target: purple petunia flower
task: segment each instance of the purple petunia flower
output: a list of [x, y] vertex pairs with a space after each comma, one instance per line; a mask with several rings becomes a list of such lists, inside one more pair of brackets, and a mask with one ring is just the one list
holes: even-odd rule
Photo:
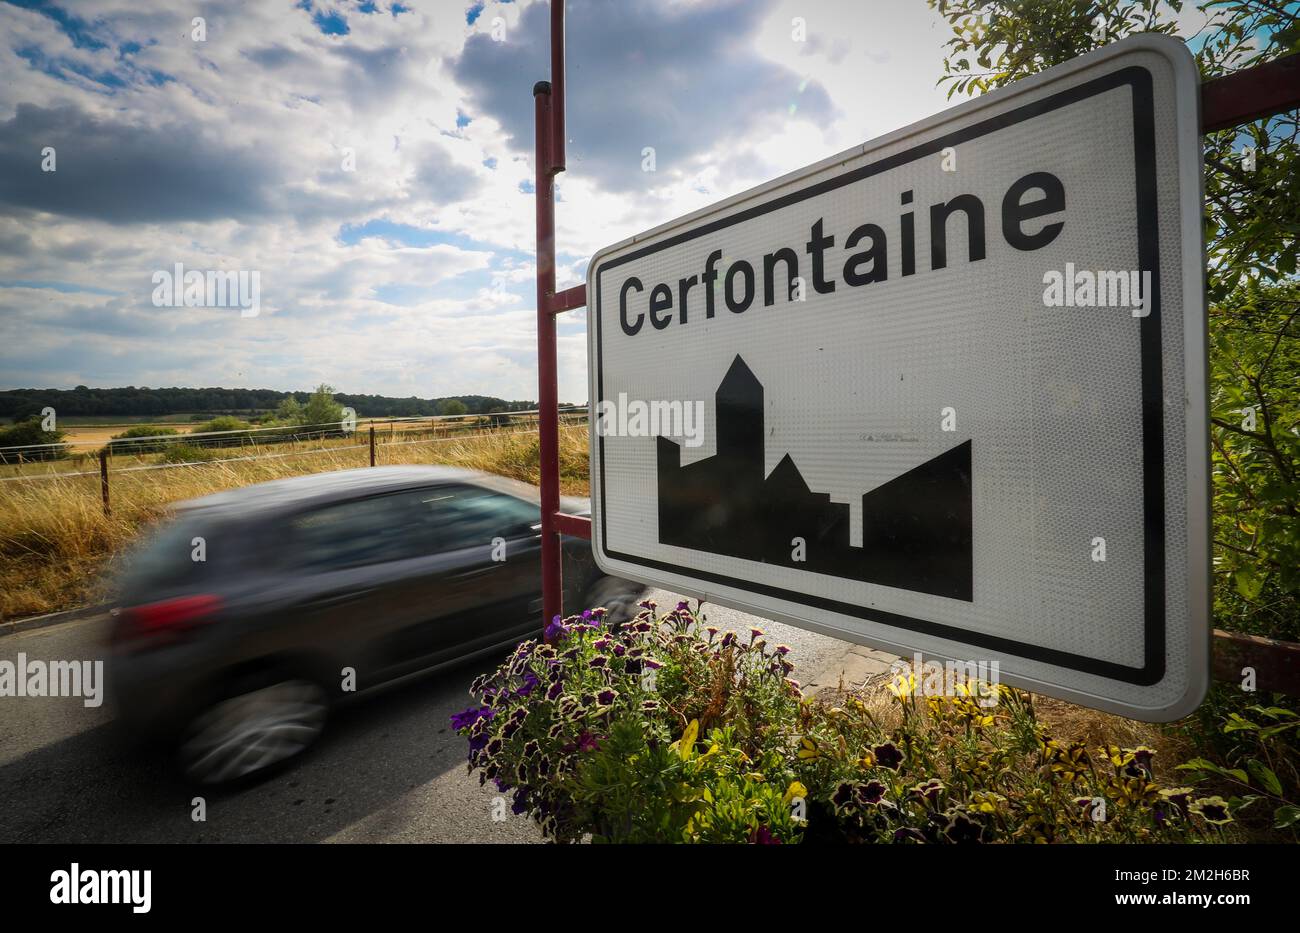
[[525, 697], [531, 694], [534, 689], [538, 686], [539, 680], [535, 674], [530, 670], [524, 672], [522, 679], [524, 684], [515, 691], [515, 695], [521, 697]]
[[548, 644], [552, 644], [558, 641], [566, 635], [568, 631], [558, 615], [546, 627], [543, 634], [544, 641]]
[[588, 731], [583, 731], [579, 737], [576, 746], [577, 750], [585, 752], [589, 752], [599, 749], [599, 744], [598, 737]]
[[451, 727], [458, 732], [472, 726], [481, 719], [491, 720], [496, 713], [490, 706], [473, 707], [451, 716]]
[[874, 757], [878, 765], [895, 771], [901, 764], [903, 760], [903, 753], [892, 743], [888, 742], [877, 746], [873, 750]]

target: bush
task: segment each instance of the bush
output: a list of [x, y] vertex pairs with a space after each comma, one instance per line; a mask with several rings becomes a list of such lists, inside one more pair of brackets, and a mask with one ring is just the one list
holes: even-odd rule
[[252, 427], [249, 423], [233, 416], [219, 416], [205, 423], [199, 430], [205, 432], [243, 431]]
[[0, 450], [0, 463], [13, 463], [50, 460], [63, 458], [67, 455], [68, 446], [62, 442], [66, 432], [56, 430], [48, 432], [41, 427], [41, 418], [34, 416], [28, 419], [0, 429], [0, 448], [9, 447], [22, 448], [15, 450]]
[[1177, 767], [1189, 773], [1189, 779], [1227, 797], [1231, 814], [1251, 832], [1253, 840], [1273, 842], [1300, 842], [1300, 700], [1280, 694], [1245, 693], [1234, 685], [1214, 684], [1199, 710], [1176, 727], [1195, 742], [1199, 757]]
[[[108, 445], [110, 452], [115, 455], [150, 453], [166, 449], [171, 442], [163, 438], [178, 436], [180, 432], [171, 428], [159, 428], [147, 425], [138, 425], [112, 437]], [[143, 440], [146, 438], [161, 438], [157, 440]]]
[[167, 447], [159, 459], [159, 463], [179, 463], [209, 461], [221, 456], [221, 451], [185, 443], [177, 443]]
[[685, 602], [660, 619], [648, 602], [645, 612], [619, 629], [606, 628], [599, 610], [550, 624], [542, 642], [525, 641], [499, 669], [473, 683], [477, 704], [452, 718], [453, 727], [469, 740], [469, 768], [513, 797], [515, 813], [529, 813], [549, 839], [571, 843], [589, 836], [595, 842], [1118, 842], [1216, 839], [1231, 820], [1225, 800], [1155, 783], [1151, 748], [1088, 747], [1057, 742], [1037, 720], [1028, 693], [969, 682], [952, 697], [918, 697], [911, 677], [893, 684], [902, 724], [888, 729], [856, 697], [835, 708], [800, 696], [784, 646], [771, 647], [757, 628], [746, 637], [699, 626]]

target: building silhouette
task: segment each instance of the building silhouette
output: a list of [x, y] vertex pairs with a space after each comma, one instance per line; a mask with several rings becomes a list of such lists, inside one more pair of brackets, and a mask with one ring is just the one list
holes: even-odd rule
[[[682, 466], [680, 445], [662, 436], [657, 439], [657, 469], [659, 542], [670, 545], [963, 600], [973, 600], [971, 473], [971, 441], [966, 441], [862, 495], [863, 547], [850, 545], [848, 504], [830, 502], [829, 494], [811, 491], [788, 452], [768, 476], [764, 476], [764, 388], [738, 354], [715, 392], [717, 452], [713, 457]], [[795, 560], [794, 538], [804, 539], [804, 561]]]

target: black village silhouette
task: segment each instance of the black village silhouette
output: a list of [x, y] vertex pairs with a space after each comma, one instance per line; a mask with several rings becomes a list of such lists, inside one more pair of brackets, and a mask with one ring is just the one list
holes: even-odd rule
[[[863, 547], [850, 546], [850, 505], [830, 502], [830, 494], [811, 492], [788, 452], [765, 478], [764, 388], [738, 354], [715, 393], [716, 455], [683, 467], [680, 445], [660, 435], [657, 440], [657, 468], [659, 540], [665, 544], [967, 601], [973, 600], [971, 465], [971, 441], [966, 441], [862, 495]], [[794, 538], [805, 539], [804, 561], [795, 560]]]

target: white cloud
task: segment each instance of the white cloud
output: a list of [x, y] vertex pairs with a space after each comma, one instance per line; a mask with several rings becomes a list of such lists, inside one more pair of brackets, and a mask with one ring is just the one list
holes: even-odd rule
[[[0, 146], [24, 188], [0, 186], [0, 378], [6, 385], [216, 385], [300, 389], [326, 381], [347, 392], [428, 396], [475, 392], [511, 398], [536, 398], [533, 238], [531, 86], [547, 74], [527, 25], [545, 11], [535, 3], [487, 3], [474, 25], [466, 23], [467, 4], [410, 0], [411, 12], [362, 14], [356, 5], [314, 4], [346, 18], [348, 35], [325, 35], [307, 11], [290, 5], [87, 0], [63, 5], [73, 26], [40, 12], [0, 5], [0, 123], [17, 128]], [[558, 181], [559, 286], [581, 282], [588, 257], [601, 247], [944, 108], [943, 92], [935, 89], [946, 32], [922, 0], [773, 0], [740, 6], [677, 2], [585, 7], [575, 0], [569, 16], [570, 92], [570, 168]], [[260, 270], [264, 313], [248, 320], [228, 311], [152, 307], [150, 276], [179, 262], [188, 268]], [[587, 398], [584, 314], [562, 318], [559, 343], [562, 399]], [[626, 171], [619, 159], [639, 160], [642, 141], [627, 121], [642, 121], [661, 142], [660, 172]], [[41, 136], [57, 139], [59, 173], [39, 175]], [[790, 19], [805, 16], [809, 41], [792, 42]], [[497, 16], [505, 21], [506, 42], [485, 47]], [[192, 16], [206, 17], [207, 41], [190, 40]], [[602, 43], [583, 15], [620, 34]], [[691, 22], [709, 26], [685, 37], [671, 31]], [[350, 149], [356, 171], [342, 167]]]

